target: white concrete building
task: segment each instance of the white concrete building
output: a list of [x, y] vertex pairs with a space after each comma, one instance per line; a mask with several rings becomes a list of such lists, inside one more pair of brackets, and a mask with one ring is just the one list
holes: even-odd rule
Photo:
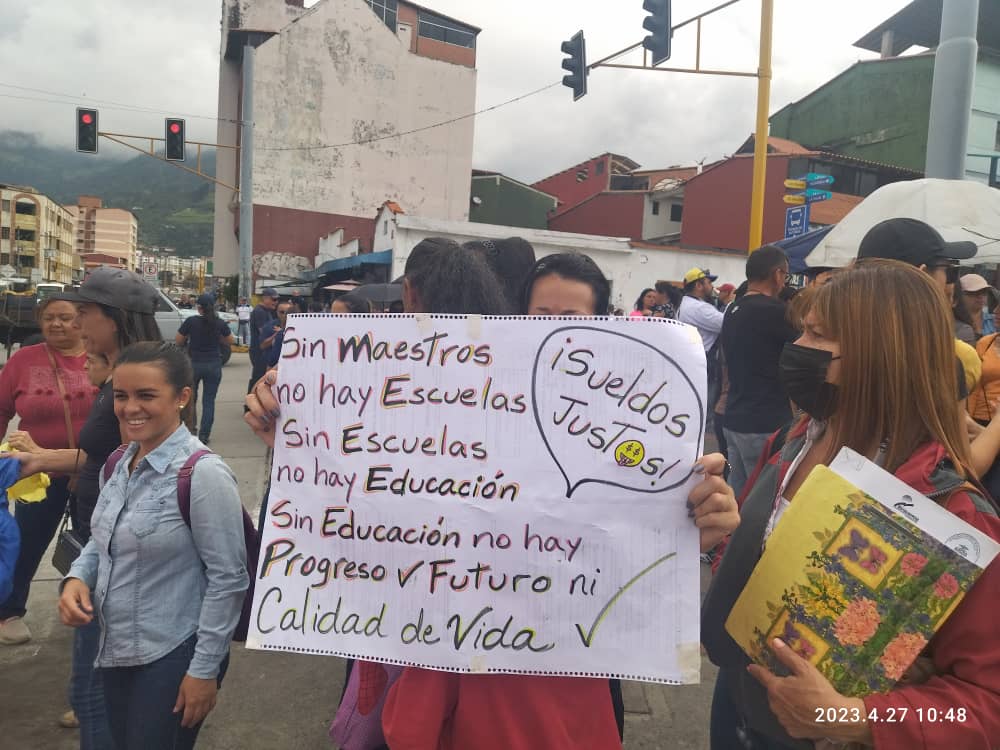
[[377, 252], [392, 250], [391, 279], [403, 275], [407, 258], [415, 245], [427, 237], [443, 237], [462, 243], [477, 239], [499, 239], [514, 236], [522, 237], [533, 246], [538, 258], [554, 253], [581, 252], [595, 261], [612, 283], [612, 304], [629, 312], [643, 288], [652, 287], [658, 280], [680, 282], [686, 271], [695, 266], [707, 269], [720, 277], [718, 283], [729, 282], [737, 285], [745, 279], [746, 255], [682, 250], [644, 243], [631, 242], [627, 239], [457, 221], [431, 219], [398, 212], [386, 204], [378, 214], [373, 251]]
[[[370, 211], [387, 199], [399, 200], [423, 215], [458, 221], [468, 218], [474, 118], [406, 135], [392, 137], [467, 114], [475, 110], [477, 28], [402, 0], [321, 0], [305, 10], [302, 0], [222, 0], [218, 143], [238, 144], [243, 46], [254, 46], [254, 265], [258, 276], [273, 266], [295, 270], [289, 256], [302, 257], [311, 267], [319, 238], [342, 229], [345, 241], [357, 239], [362, 250], [370, 250], [374, 226]], [[236, 273], [238, 263], [237, 196], [231, 188], [216, 188], [214, 255], [217, 275]], [[218, 152], [217, 177], [223, 182], [238, 186], [238, 152], [223, 148]]]

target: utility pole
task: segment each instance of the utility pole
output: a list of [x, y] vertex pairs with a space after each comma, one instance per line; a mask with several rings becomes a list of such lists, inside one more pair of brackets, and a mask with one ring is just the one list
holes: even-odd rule
[[243, 49], [242, 72], [242, 102], [241, 121], [239, 201], [239, 297], [251, 298], [252, 292], [253, 214], [253, 107], [254, 47], [246, 44]]
[[927, 177], [964, 180], [975, 71], [978, 49], [977, 36], [979, 0], [943, 0], [940, 38], [935, 57], [925, 172]]
[[767, 142], [769, 130], [769, 104], [772, 73], [773, 0], [762, 0], [761, 15], [757, 108], [752, 186], [749, 247], [751, 253], [762, 245], [767, 156]]

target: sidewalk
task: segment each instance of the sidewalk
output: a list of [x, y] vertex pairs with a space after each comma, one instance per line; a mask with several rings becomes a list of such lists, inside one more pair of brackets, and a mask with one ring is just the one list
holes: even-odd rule
[[[246, 650], [236, 644], [217, 707], [207, 720], [197, 746], [202, 750], [332, 750], [326, 731], [334, 713], [345, 675], [342, 659]], [[47, 554], [33, 584], [26, 621], [34, 637], [30, 643], [16, 647], [0, 647], [0, 733], [0, 746], [17, 750], [72, 750], [78, 746], [77, 731], [60, 729], [55, 721], [68, 708], [66, 697], [72, 639], [70, 631], [59, 623], [56, 608], [58, 574], [48, 563], [52, 554]], [[701, 685], [677, 687], [625, 682], [626, 746], [629, 750], [701, 750], [708, 747], [709, 714], [715, 670], [704, 658]], [[239, 479], [242, 500], [256, 520], [265, 479], [264, 447], [242, 422], [242, 402], [250, 369], [245, 354], [236, 354], [225, 369], [218, 400], [212, 448], [221, 454]], [[707, 567], [702, 567], [703, 591], [708, 581]]]

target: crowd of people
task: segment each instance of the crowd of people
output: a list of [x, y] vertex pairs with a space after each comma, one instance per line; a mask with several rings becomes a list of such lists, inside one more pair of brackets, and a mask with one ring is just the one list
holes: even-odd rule
[[[719, 671], [709, 718], [712, 750], [773, 750], [854, 746], [985, 749], [1000, 746], [1000, 638], [989, 614], [1000, 593], [1000, 567], [990, 566], [893, 691], [859, 698], [839, 694], [816, 668], [777, 639], [771, 647], [785, 671], [779, 675], [753, 663], [724, 627], [774, 530], [813, 467], [829, 464], [843, 446], [866, 456], [986, 535], [1000, 541], [993, 487], [1000, 489], [1000, 356], [989, 283], [958, 268], [977, 250], [971, 243], [949, 243], [923, 222], [899, 218], [878, 225], [861, 241], [856, 262], [844, 269], [813, 269], [806, 289], [792, 294], [787, 256], [779, 247], [762, 247], [749, 256], [741, 285], [721, 284], [709, 269], [691, 268], [678, 285], [661, 281], [642, 291], [629, 316], [673, 318], [698, 330], [706, 354], [710, 411], [720, 451], [703, 456], [687, 500], [703, 553], [712, 555], [713, 577], [702, 609], [702, 644]], [[0, 419], [21, 418], [21, 429], [7, 438], [24, 476], [42, 471], [54, 476], [44, 503], [16, 508], [22, 544], [9, 596], [0, 605], [0, 643], [22, 643], [31, 638], [23, 621], [30, 581], [67, 508], [81, 551], [61, 582], [57, 607], [62, 621], [75, 629], [68, 725], [79, 723], [81, 750], [194, 747], [201, 724], [215, 706], [253, 570], [236, 480], [223, 461], [203, 448], [210, 439], [220, 364], [214, 353], [231, 336], [204, 297], [172, 343], [161, 342], [153, 314], [156, 292], [131, 272], [98, 268], [74, 294], [52, 297], [40, 311], [45, 343], [19, 350], [0, 373]], [[367, 690], [382, 694], [377, 747], [405, 750], [619, 748], [625, 732], [621, 685], [616, 680], [445, 672], [405, 666], [384, 683], [373, 682], [371, 664], [351, 663], [344, 701]], [[556, 316], [601, 316], [611, 311], [611, 283], [593, 260], [577, 252], [540, 257], [523, 239], [458, 243], [433, 237], [412, 248], [402, 281], [402, 310], [407, 313]], [[248, 340], [252, 369], [243, 419], [270, 446], [281, 409], [273, 389], [288, 314], [304, 308], [268, 288], [255, 308], [241, 300], [239, 337]], [[964, 722], [927, 723], [913, 709], [960, 707], [967, 709]], [[323, 311], [343, 315], [371, 312], [369, 300], [348, 293]], [[201, 425], [184, 422], [199, 386], [203, 397]], [[898, 721], [870, 721], [893, 710]]]

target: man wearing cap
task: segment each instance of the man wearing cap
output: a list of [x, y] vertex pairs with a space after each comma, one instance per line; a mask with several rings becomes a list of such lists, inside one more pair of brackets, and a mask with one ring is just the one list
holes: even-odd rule
[[241, 345], [247, 345], [249, 337], [250, 323], [251, 316], [253, 309], [248, 303], [246, 297], [241, 297], [236, 310], [238, 318], [238, 325], [237, 336], [238, 340]]
[[713, 282], [718, 278], [706, 269], [692, 268], [684, 275], [684, 297], [680, 306], [678, 320], [696, 327], [701, 335], [706, 353], [710, 352], [716, 343], [722, 327], [723, 315], [712, 302], [714, 295]]
[[278, 302], [278, 293], [274, 288], [268, 287], [262, 291], [259, 304], [252, 311], [250, 321], [250, 335], [249, 354], [252, 366], [252, 371], [248, 386], [247, 393], [251, 391], [255, 383], [267, 372], [267, 355], [261, 348], [261, 331], [271, 332], [276, 318], [275, 312]]
[[[975, 243], [966, 241], [948, 242], [932, 227], [924, 222], [910, 218], [895, 218], [881, 222], [870, 229], [860, 243], [858, 259], [877, 258], [896, 260], [907, 263], [927, 272], [937, 283], [950, 307], [952, 301], [948, 294], [948, 286], [958, 282], [958, 262], [974, 257], [978, 249]], [[964, 378], [960, 379], [960, 398], [964, 399], [975, 386], [981, 374], [981, 363], [975, 349], [964, 342], [956, 339], [956, 353]]]
[[996, 332], [993, 316], [988, 310], [988, 298], [992, 288], [980, 274], [971, 273], [961, 277], [960, 282], [966, 307], [971, 317], [976, 338]]

